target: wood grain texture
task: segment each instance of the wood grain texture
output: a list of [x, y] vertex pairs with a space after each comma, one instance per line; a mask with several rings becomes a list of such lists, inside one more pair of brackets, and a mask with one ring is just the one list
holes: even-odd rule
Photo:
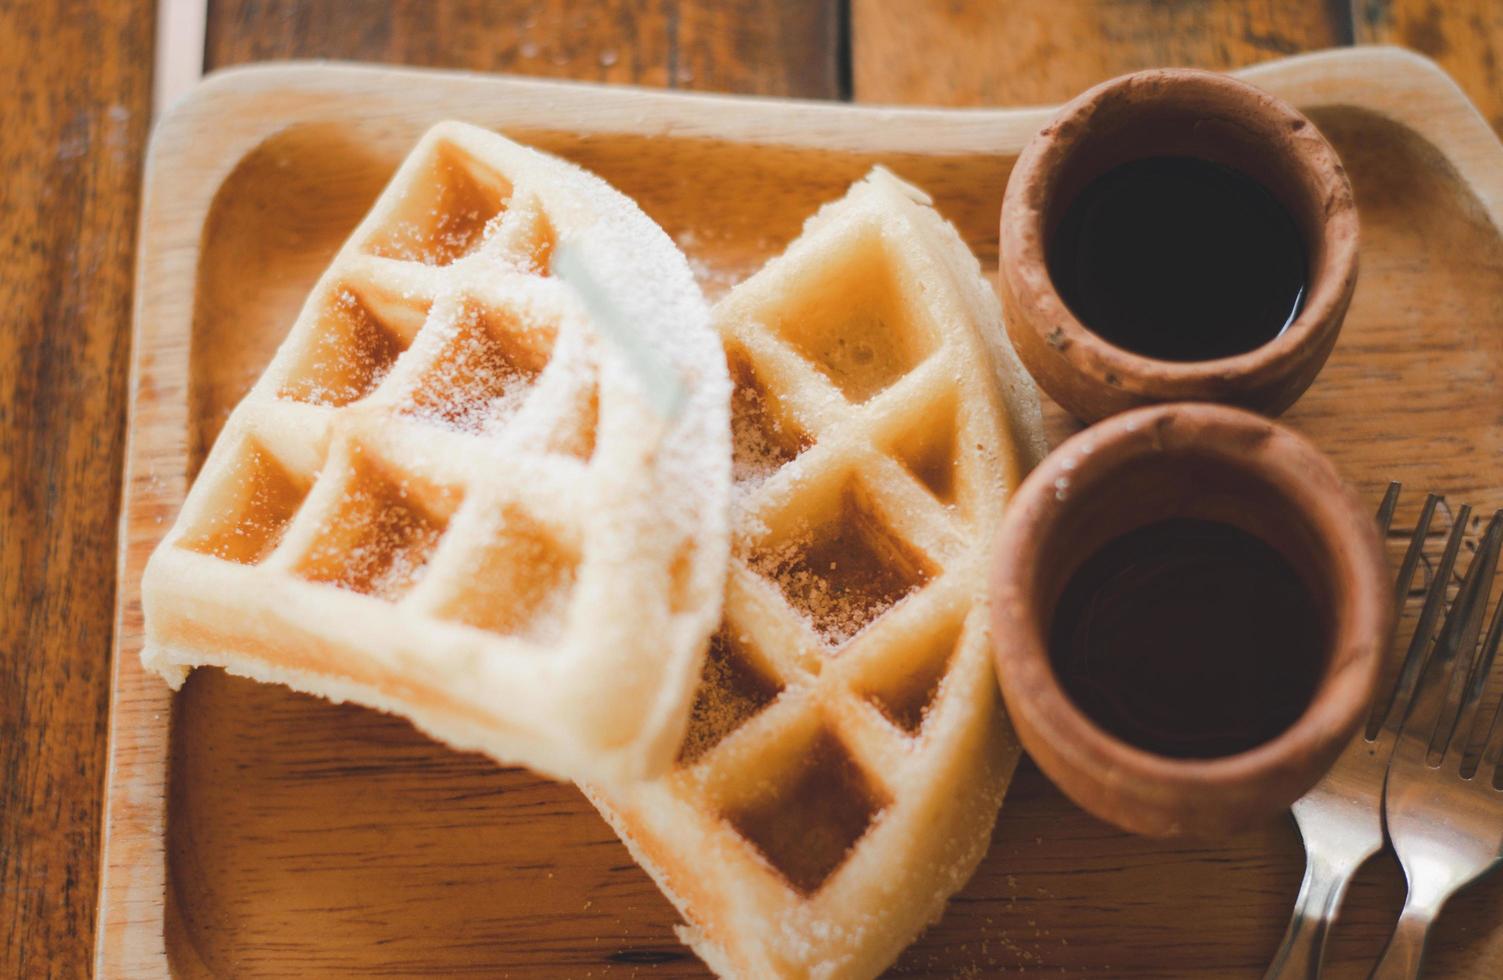
[[1037, 105], [1066, 100], [1092, 84], [1126, 72], [1152, 67], [1175, 66], [1230, 69], [1296, 53], [1349, 43], [1349, 21], [1341, 0], [1198, 0], [1164, 3], [1141, 0], [1006, 0], [1002, 2], [906, 2], [902, 0], [852, 0], [851, 30], [854, 97], [865, 102], [946, 105]]
[[0, 5], [0, 170], [5, 174], [0, 194], [0, 498], [0, 976], [86, 976], [94, 910], [119, 488], [129, 340], [129, 295], [142, 149], [149, 119], [152, 4], [143, 0], [92, 0], [71, 4], [24, 0]]
[[[195, 454], [263, 365], [304, 292], [423, 127], [457, 113], [585, 164], [633, 196], [680, 241], [712, 291], [780, 249], [812, 209], [878, 160], [930, 190], [987, 266], [996, 266], [996, 209], [1013, 157], [1048, 111], [942, 113], [741, 101], [382, 70], [282, 67], [220, 77], [164, 124], [147, 181], [125, 531], [99, 959], [101, 976], [212, 975], [447, 974], [704, 976], [704, 968], [673, 940], [672, 910], [575, 790], [444, 749], [394, 719], [201, 670], [176, 697], [139, 667], [138, 572], [185, 491]], [[1377, 50], [1306, 58], [1253, 70], [1248, 77], [1312, 112], [1347, 161], [1364, 215], [1364, 270], [1342, 340], [1322, 376], [1286, 418], [1329, 452], [1372, 504], [1391, 476], [1491, 509], [1503, 504], [1503, 403], [1479, 396], [1503, 383], [1503, 149], [1450, 82], [1417, 57]], [[1301, 852], [1290, 821], [1222, 843], [1144, 841], [1090, 819], [1026, 764], [1012, 787], [985, 864], [940, 922], [899, 960], [896, 975], [941, 977], [1027, 970], [1067, 976], [1133, 977], [1255, 975], [1272, 954], [1299, 883]], [[1492, 877], [1454, 900], [1431, 947], [1433, 975], [1481, 980], [1503, 972], [1503, 877]], [[1327, 977], [1365, 977], [1398, 908], [1403, 883], [1389, 857], [1363, 871], [1333, 941]], [[1048, 423], [1056, 440], [1074, 426], [1051, 406]]]
[[1493, 0], [1352, 0], [1355, 39], [1361, 43], [1399, 44], [1421, 52], [1437, 61], [1459, 83], [1497, 131], [1503, 132], [1503, 34], [1503, 4]]
[[211, 0], [206, 62], [209, 69], [270, 58], [314, 57], [492, 71], [583, 80], [754, 94], [831, 98], [840, 95], [839, 0], [730, 0], [721, 3], [686, 0], [608, 0], [596, 4], [571, 0], [352, 0], [346, 3], [309, 3], [302, 0]]

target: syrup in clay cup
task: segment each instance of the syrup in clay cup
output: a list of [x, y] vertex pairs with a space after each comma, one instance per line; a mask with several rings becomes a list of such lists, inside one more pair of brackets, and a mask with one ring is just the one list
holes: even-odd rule
[[[1246, 830], [1284, 811], [1325, 773], [1366, 716], [1394, 619], [1390, 584], [1376, 523], [1327, 458], [1307, 440], [1283, 426], [1242, 410], [1208, 404], [1171, 404], [1121, 413], [1068, 439], [1029, 476], [1012, 498], [999, 537], [993, 576], [993, 638], [997, 671], [1005, 702], [1023, 745], [1045, 773], [1080, 806], [1104, 820], [1143, 835], [1214, 838]], [[1102, 547], [1126, 532], [1174, 517], [1233, 524], [1277, 549], [1301, 575], [1325, 617], [1325, 654], [1311, 700], [1293, 724], [1261, 744], [1240, 753], [1208, 758], [1176, 758], [1147, 751], [1107, 733], [1073, 702], [1054, 671], [1048, 644], [1055, 607], [1073, 572]]]
[[[1249, 84], [1216, 73], [1185, 69], [1155, 69], [1123, 76], [1092, 88], [1065, 105], [1023, 150], [1011, 175], [1001, 211], [999, 284], [1010, 338], [1025, 366], [1042, 388], [1069, 412], [1088, 423], [1140, 405], [1171, 401], [1202, 401], [1232, 404], [1275, 416], [1283, 411], [1310, 385], [1335, 345], [1357, 278], [1358, 220], [1350, 182], [1335, 151], [1315, 126], [1292, 106]], [[1289, 214], [1303, 239], [1309, 267], [1302, 309], [1279, 336], [1245, 353], [1203, 361], [1168, 361], [1136, 354], [1106, 341], [1078, 319], [1056, 289], [1047, 262], [1050, 239], [1068, 207], [1087, 184], [1121, 164], [1153, 156], [1189, 156], [1230, 167], [1264, 186]]]

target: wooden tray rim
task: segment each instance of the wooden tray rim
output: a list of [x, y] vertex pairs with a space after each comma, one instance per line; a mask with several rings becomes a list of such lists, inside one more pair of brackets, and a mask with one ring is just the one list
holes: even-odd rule
[[[243, 158], [276, 133], [299, 124], [337, 119], [359, 123], [432, 104], [439, 119], [445, 107], [483, 93], [492, 116], [502, 104], [510, 125], [599, 136], [650, 134], [802, 148], [938, 156], [984, 152], [1015, 153], [1051, 114], [1053, 108], [902, 108], [726, 95], [689, 94], [625, 86], [553, 81], [465, 72], [320, 62], [282, 62], [235, 68], [212, 74], [159, 119], [149, 145], [143, 179], [132, 328], [132, 356], [118, 551], [104, 810], [102, 820], [94, 966], [97, 977], [168, 975], [165, 837], [170, 690], [139, 665], [139, 577], [147, 556], [186, 492], [188, 351], [194, 302], [171, 302], [194, 288], [202, 226], [218, 190]], [[1353, 107], [1385, 116], [1419, 134], [1440, 152], [1477, 196], [1493, 226], [1503, 231], [1503, 145], [1457, 84], [1431, 60], [1399, 47], [1365, 47], [1331, 50], [1268, 62], [1232, 73], [1301, 105]], [[276, 126], [244, 108], [268, 101], [289, 103]], [[194, 175], [192, 186], [167, 185], [162, 173], [169, 163]], [[176, 464], [169, 475], [153, 470], [162, 460]], [[173, 432], [171, 441], [142, 435]]]

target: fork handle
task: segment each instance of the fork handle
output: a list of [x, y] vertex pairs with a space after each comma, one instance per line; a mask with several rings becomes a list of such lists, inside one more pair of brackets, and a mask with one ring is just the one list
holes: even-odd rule
[[1264, 980], [1312, 980], [1319, 976], [1326, 938], [1338, 912], [1349, 882], [1366, 857], [1344, 863], [1311, 854], [1308, 858], [1304, 875], [1291, 919], [1280, 946], [1264, 976]]
[[1370, 976], [1370, 980], [1412, 980], [1419, 977], [1429, 929], [1434, 919], [1433, 912], [1422, 910], [1407, 900], [1393, 933], [1379, 961]]

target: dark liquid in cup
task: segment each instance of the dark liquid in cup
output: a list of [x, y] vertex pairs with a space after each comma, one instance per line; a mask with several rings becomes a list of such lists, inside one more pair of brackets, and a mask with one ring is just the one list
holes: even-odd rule
[[1135, 529], [1109, 542], [1070, 577], [1054, 613], [1049, 641], [1053, 667], [1069, 698], [1100, 727], [1119, 739], [1157, 754], [1180, 758], [1210, 758], [1234, 754], [1264, 743], [1292, 725], [1310, 703], [1326, 664], [1327, 631], [1320, 607], [1300, 576], [1280, 552], [1248, 532], [1224, 523], [1176, 518]]
[[1192, 157], [1162, 156], [1140, 159], [1116, 167], [1089, 183], [1069, 206], [1051, 236], [1047, 259], [1055, 287], [1081, 323], [1110, 343], [1140, 355], [1171, 361], [1209, 360], [1248, 352], [1275, 338], [1295, 320], [1303, 304], [1308, 277], [1308, 262], [1303, 238], [1289, 213], [1262, 184], [1231, 168]]

